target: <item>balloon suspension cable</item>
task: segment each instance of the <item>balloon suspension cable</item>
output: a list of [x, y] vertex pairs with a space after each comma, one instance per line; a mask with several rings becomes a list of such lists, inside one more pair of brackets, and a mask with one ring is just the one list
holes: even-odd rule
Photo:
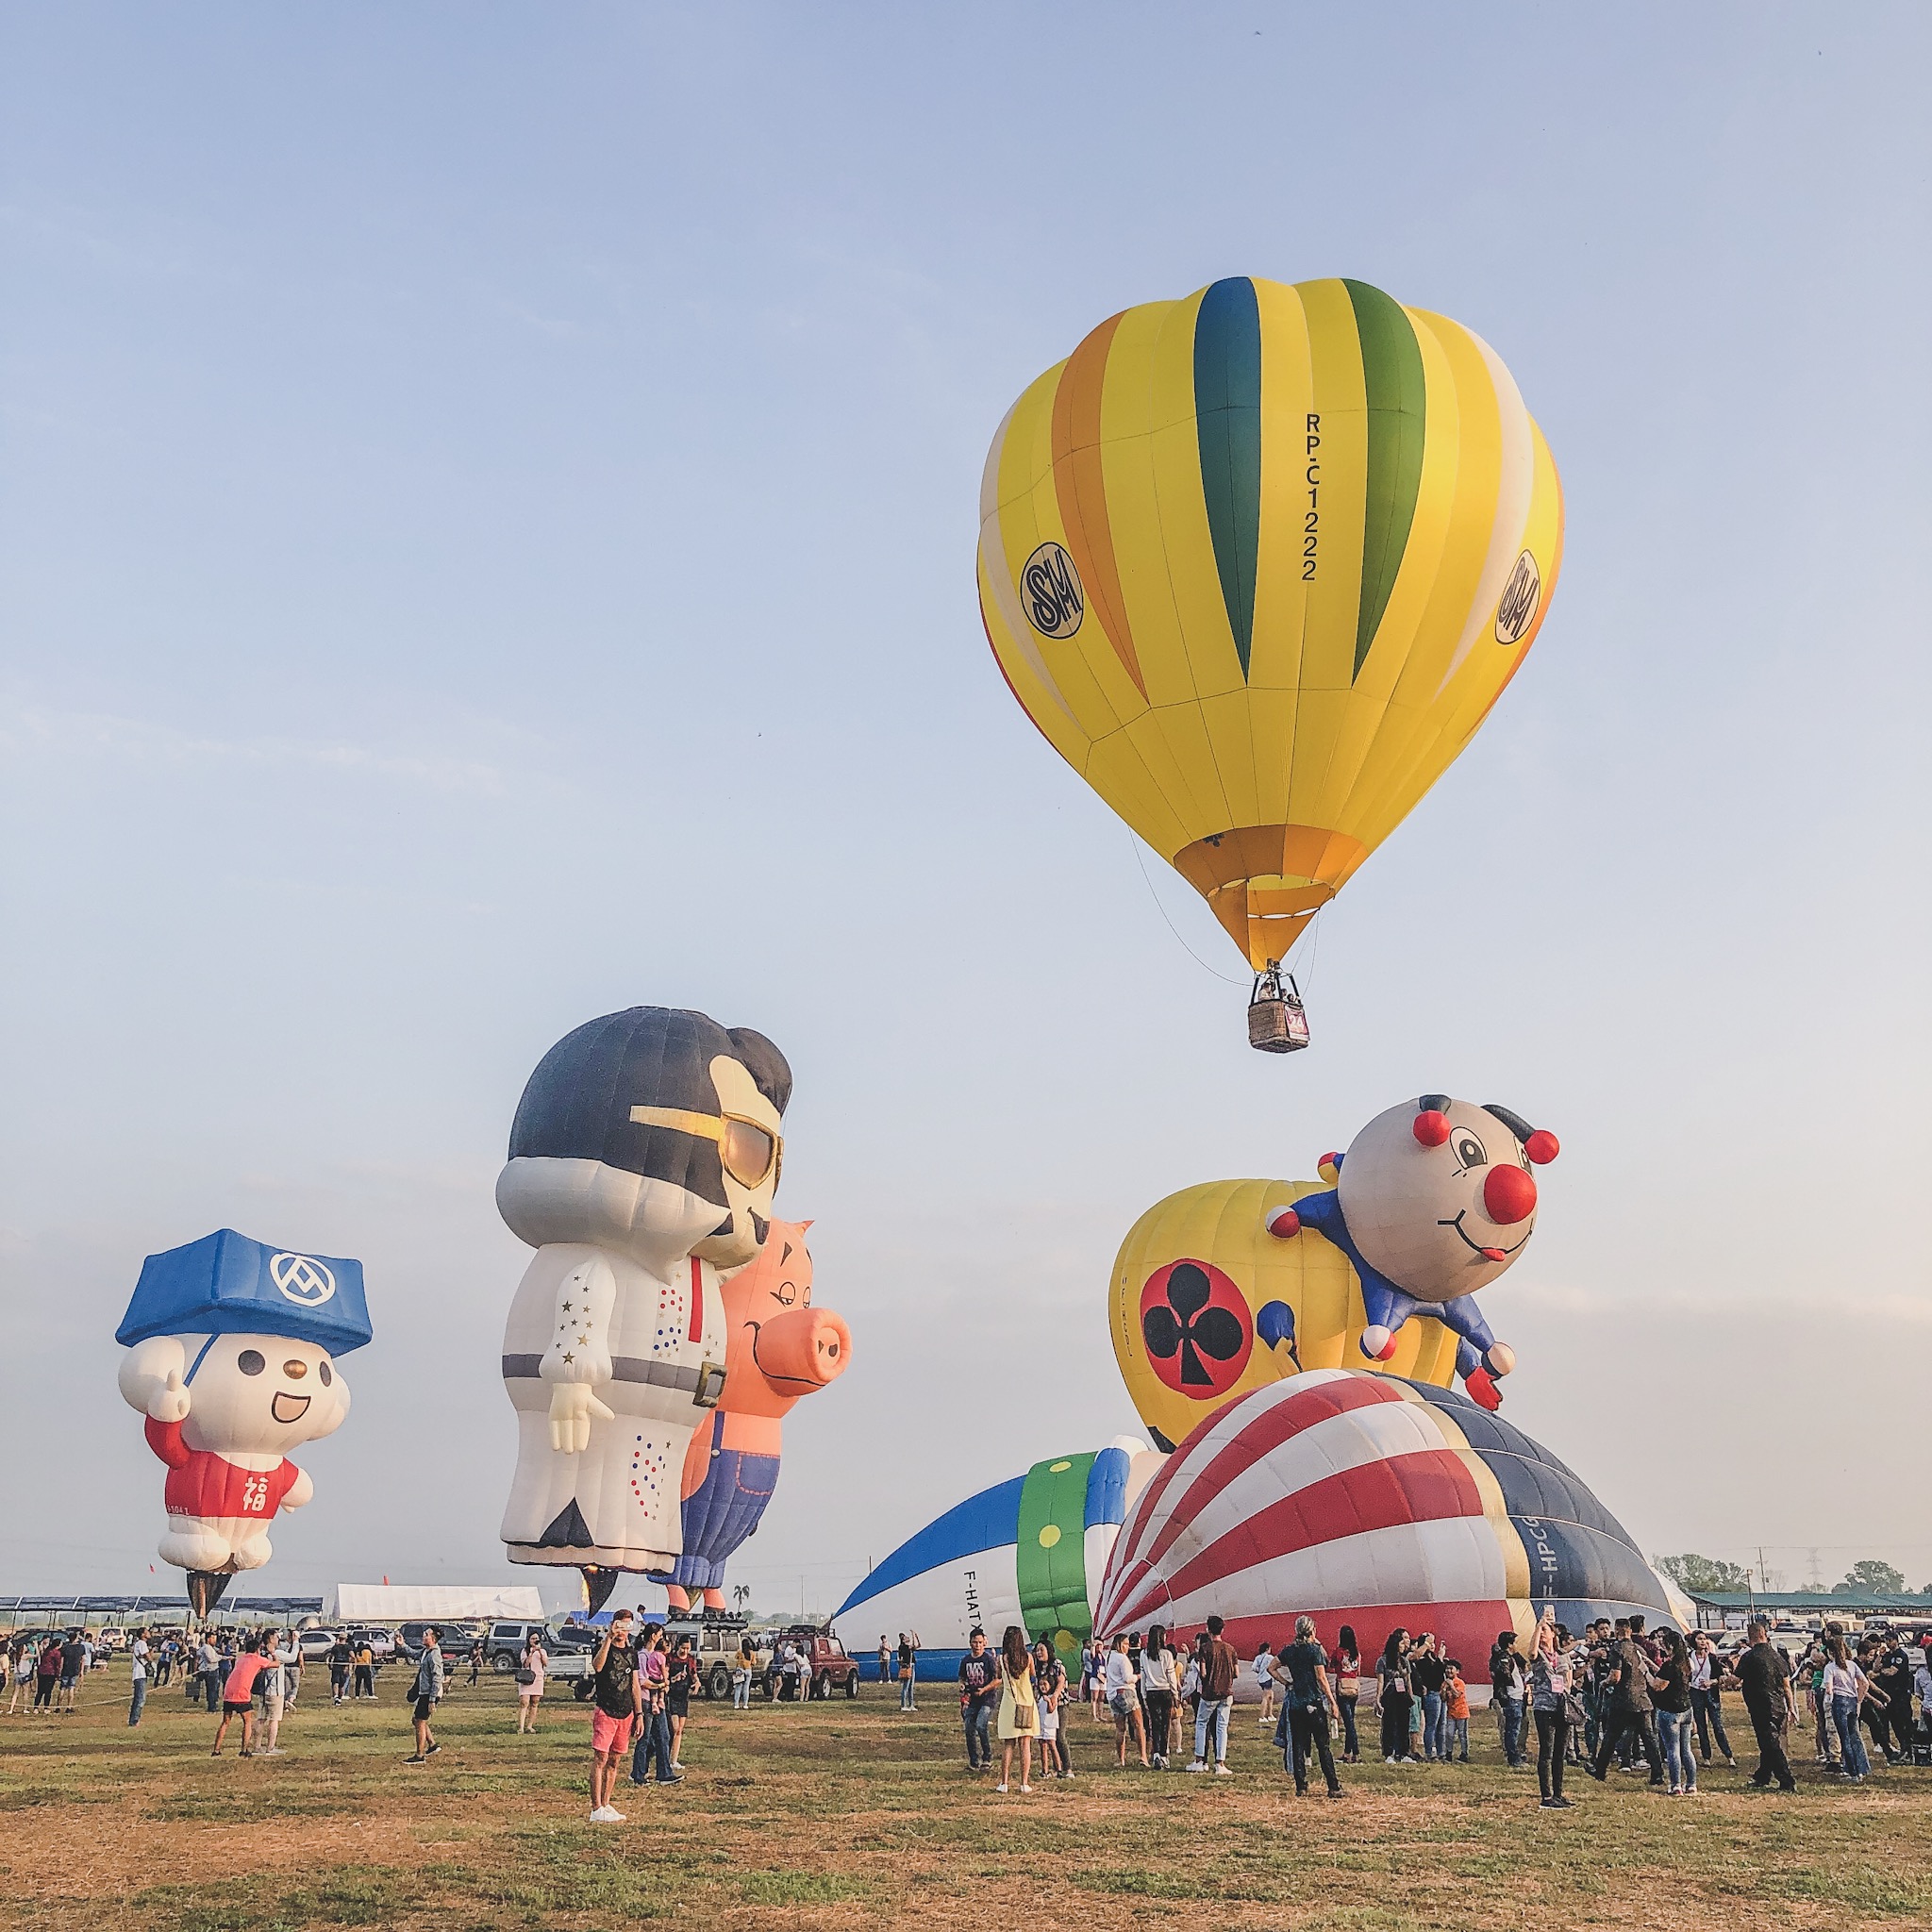
[[1224, 983], [1238, 986], [1243, 983], [1241, 979], [1222, 973], [1195, 952], [1176, 927], [1154, 887], [1141, 853], [1141, 841], [1129, 829], [1129, 840], [1144, 882], [1155, 904], [1169, 930], [1191, 958], [1206, 971]]

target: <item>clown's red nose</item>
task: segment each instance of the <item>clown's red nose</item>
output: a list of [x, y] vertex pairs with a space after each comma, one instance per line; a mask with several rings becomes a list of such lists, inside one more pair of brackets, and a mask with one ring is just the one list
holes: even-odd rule
[[1485, 1210], [1491, 1220], [1500, 1225], [1510, 1225], [1525, 1220], [1534, 1212], [1537, 1203], [1537, 1188], [1533, 1177], [1524, 1170], [1513, 1166], [1499, 1166], [1491, 1170], [1485, 1181], [1483, 1194]]

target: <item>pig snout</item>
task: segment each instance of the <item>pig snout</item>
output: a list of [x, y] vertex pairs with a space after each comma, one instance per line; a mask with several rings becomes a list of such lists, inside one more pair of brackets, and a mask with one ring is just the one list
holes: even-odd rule
[[843, 1373], [849, 1361], [851, 1343], [847, 1324], [838, 1314], [816, 1308], [799, 1308], [781, 1313], [765, 1322], [759, 1329], [756, 1356], [758, 1368], [772, 1380], [823, 1387]]

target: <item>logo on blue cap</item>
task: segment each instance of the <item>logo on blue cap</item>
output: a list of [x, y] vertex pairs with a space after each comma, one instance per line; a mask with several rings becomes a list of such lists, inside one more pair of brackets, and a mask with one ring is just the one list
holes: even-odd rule
[[361, 1263], [350, 1257], [323, 1257], [258, 1242], [225, 1228], [188, 1245], [148, 1257], [115, 1340], [126, 1347], [156, 1335], [262, 1334], [308, 1341], [338, 1355], [368, 1343], [371, 1334]]
[[281, 1252], [272, 1256], [269, 1266], [272, 1280], [284, 1298], [304, 1307], [315, 1307], [330, 1300], [337, 1291], [333, 1272], [324, 1263], [308, 1256]]

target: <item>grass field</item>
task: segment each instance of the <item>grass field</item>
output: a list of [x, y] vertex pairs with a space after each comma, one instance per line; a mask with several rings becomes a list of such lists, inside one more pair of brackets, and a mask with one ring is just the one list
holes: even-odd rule
[[118, 1667], [86, 1685], [79, 1715], [0, 1720], [0, 1855], [7, 1924], [186, 1932], [297, 1932], [301, 1927], [604, 1928], [671, 1918], [708, 1928], [990, 1925], [1108, 1928], [1188, 1923], [1222, 1928], [1663, 1927], [1794, 1928], [1932, 1924], [1932, 1772], [1883, 1771], [1858, 1790], [1825, 1783], [1802, 1765], [1795, 1797], [1755, 1792], [1719, 1764], [1698, 1801], [1665, 1801], [1616, 1774], [1607, 1789], [1579, 1778], [1575, 1809], [1539, 1811], [1534, 1778], [1504, 1770], [1488, 1720], [1472, 1723], [1479, 1761], [1465, 1768], [1348, 1767], [1346, 1802], [1297, 1801], [1251, 1711], [1238, 1712], [1231, 1780], [1109, 1770], [1110, 1736], [1081, 1713], [1073, 1722], [1075, 1781], [1002, 1798], [964, 1770], [951, 1699], [935, 1686], [913, 1717], [873, 1686], [856, 1702], [731, 1711], [700, 1705], [685, 1744], [688, 1782], [673, 1790], [619, 1788], [625, 1826], [587, 1824], [588, 1716], [570, 1699], [548, 1703], [537, 1736], [517, 1737], [509, 1685], [458, 1686], [439, 1713], [440, 1757], [409, 1768], [407, 1716], [392, 1682], [377, 1705], [332, 1709], [311, 1678], [276, 1758], [209, 1757], [213, 1720], [190, 1710], [177, 1689], [156, 1691], [139, 1731], [125, 1727], [125, 1673]]

